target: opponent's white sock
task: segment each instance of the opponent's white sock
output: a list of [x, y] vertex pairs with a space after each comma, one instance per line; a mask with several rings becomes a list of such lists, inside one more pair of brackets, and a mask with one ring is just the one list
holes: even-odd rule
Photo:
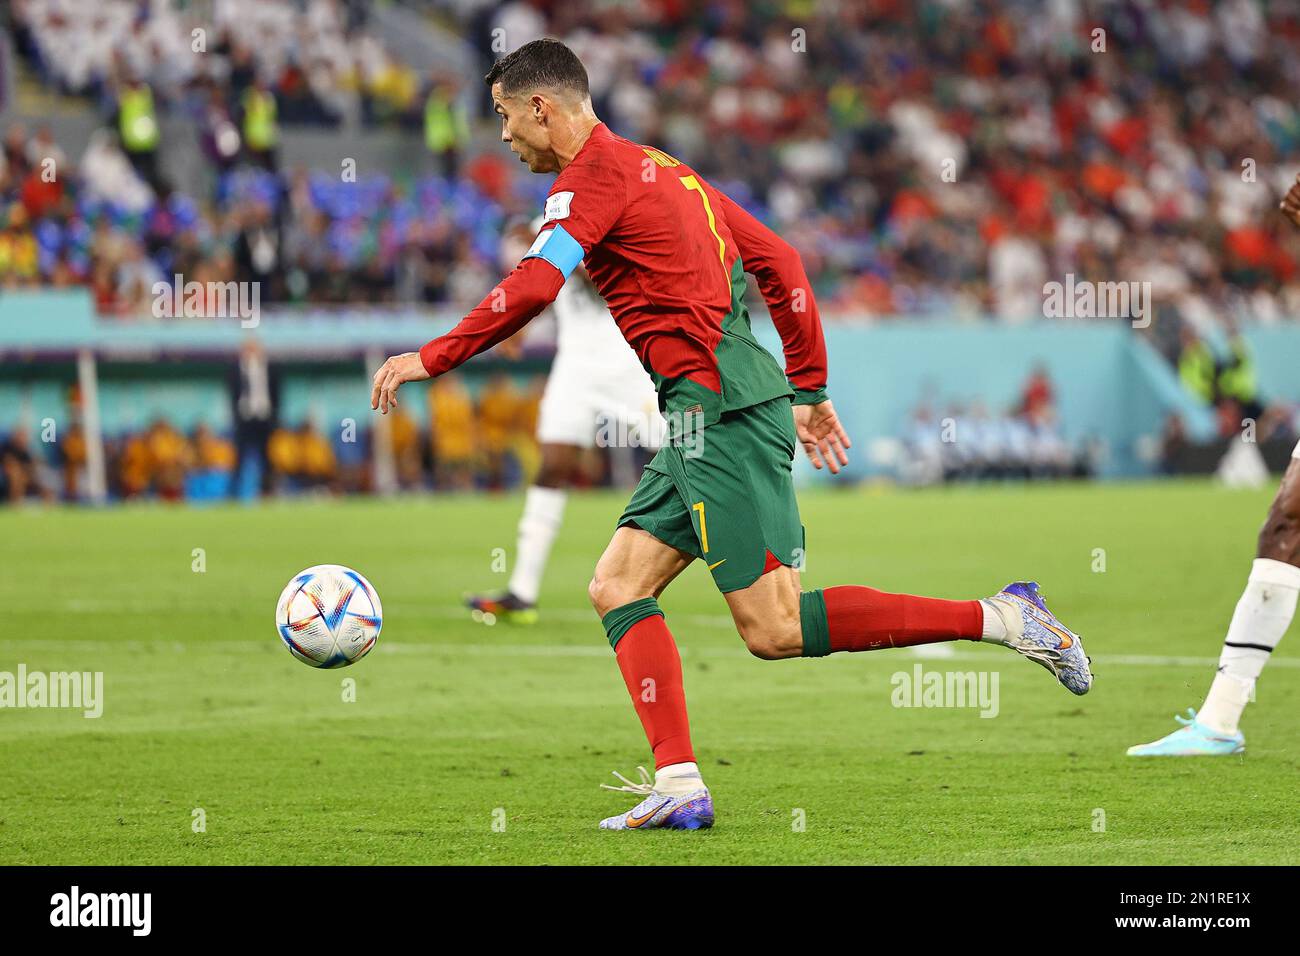
[[654, 788], [656, 792], [668, 796], [683, 796], [704, 786], [698, 766], [695, 762], [683, 762], [662, 767], [656, 771]]
[[517, 597], [530, 604], [536, 603], [542, 579], [551, 548], [562, 522], [567, 496], [565, 491], [534, 485], [527, 488], [524, 511], [519, 523], [515, 567], [509, 583], [509, 591]]
[[1258, 678], [1271, 652], [1278, 644], [1292, 621], [1300, 594], [1300, 567], [1269, 559], [1255, 559], [1247, 585], [1234, 611], [1219, 662], [1219, 671], [1197, 717], [1200, 722], [1211, 728], [1227, 734], [1235, 733], [1242, 713]]
[[1224, 734], [1232, 734], [1237, 732], [1239, 719], [1250, 697], [1255, 682], [1242, 679], [1221, 671], [1216, 674], [1206, 699], [1196, 717], [1200, 723], [1211, 729]]

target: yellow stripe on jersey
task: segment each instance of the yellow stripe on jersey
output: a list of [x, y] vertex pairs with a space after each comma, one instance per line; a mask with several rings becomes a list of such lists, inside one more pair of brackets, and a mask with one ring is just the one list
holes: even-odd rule
[[685, 188], [699, 193], [705, 210], [710, 231], [717, 240], [719, 249], [719, 256], [728, 290], [731, 288], [731, 277], [725, 262], [725, 243], [717, 232], [716, 219], [707, 195], [700, 182], [694, 175], [683, 177], [679, 180]]

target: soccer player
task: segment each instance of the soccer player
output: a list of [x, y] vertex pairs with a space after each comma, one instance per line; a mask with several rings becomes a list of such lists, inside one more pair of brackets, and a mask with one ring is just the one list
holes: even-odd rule
[[[524, 511], [518, 526], [515, 565], [506, 591], [467, 597], [466, 604], [484, 620], [527, 624], [537, 620], [536, 604], [549, 554], [563, 518], [568, 488], [578, 474], [584, 453], [595, 446], [600, 432], [612, 432], [612, 437], [645, 447], [659, 447], [665, 426], [658, 412], [654, 387], [580, 265], [561, 289], [552, 306], [557, 325], [556, 352], [540, 406], [537, 436], [542, 451], [539, 472], [526, 493]], [[523, 241], [503, 243], [503, 252], [515, 253], [509, 261], [517, 262], [542, 226], [545, 218], [539, 216], [532, 228], [522, 222]]]
[[[1129, 756], [1225, 756], [1245, 752], [1245, 741], [1238, 725], [1261, 671], [1293, 620], [1300, 588], [1300, 444], [1297, 444], [1258, 538], [1256, 558], [1227, 630], [1215, 677], [1199, 712], [1188, 707], [1188, 717], [1174, 716], [1184, 726], [1153, 742], [1128, 748]], [[1278, 207], [1295, 224], [1300, 227], [1300, 174]]]
[[[585, 68], [567, 46], [549, 38], [526, 44], [494, 65], [487, 78], [505, 142], [534, 173], [558, 172], [546, 206], [546, 222], [524, 259], [455, 329], [414, 352], [392, 357], [374, 375], [371, 405], [386, 414], [401, 383], [439, 375], [517, 331], [551, 301], [580, 261], [655, 384], [669, 427], [668, 442], [647, 466], [588, 587], [654, 755], [656, 774], [618, 788], [642, 798], [631, 811], [601, 821], [602, 829], [696, 829], [713, 825], [713, 804], [692, 749], [679, 653], [656, 599], [693, 560], [704, 560], [750, 653], [768, 661], [965, 639], [1003, 644], [1047, 668], [1074, 694], [1087, 693], [1093, 679], [1080, 640], [1049, 612], [1034, 582], [1015, 583], [986, 600], [941, 600], [849, 586], [802, 592], [798, 575], [804, 541], [792, 480], [792, 461], [800, 443], [816, 467], [838, 472], [850, 443], [826, 394], [826, 357], [819, 316], [802, 263], [794, 249], [676, 158], [614, 135], [593, 113]], [[786, 371], [754, 339], [744, 299], [746, 270], [755, 275], [783, 344]]]

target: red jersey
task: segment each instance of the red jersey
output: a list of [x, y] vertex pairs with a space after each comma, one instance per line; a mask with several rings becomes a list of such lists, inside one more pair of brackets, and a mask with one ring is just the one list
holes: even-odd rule
[[[654, 148], [632, 143], [599, 124], [568, 166], [558, 176], [547, 199], [544, 224], [524, 260], [454, 329], [419, 350], [426, 370], [436, 377], [513, 334], [553, 301], [571, 271], [581, 260], [622, 332], [653, 379], [665, 413], [702, 414], [706, 426], [726, 412], [792, 393], [797, 404], [825, 400], [826, 356], [818, 310], [803, 265], [794, 249], [684, 164]], [[744, 271], [754, 274], [784, 346], [786, 371], [754, 340], [744, 299]]]

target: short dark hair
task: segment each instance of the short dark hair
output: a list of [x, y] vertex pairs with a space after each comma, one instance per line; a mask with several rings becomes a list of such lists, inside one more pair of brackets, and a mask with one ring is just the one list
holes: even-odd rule
[[499, 82], [505, 95], [542, 88], [571, 90], [585, 98], [590, 95], [587, 71], [575, 53], [560, 40], [543, 38], [525, 44], [495, 63], [485, 77], [485, 82], [490, 86]]

